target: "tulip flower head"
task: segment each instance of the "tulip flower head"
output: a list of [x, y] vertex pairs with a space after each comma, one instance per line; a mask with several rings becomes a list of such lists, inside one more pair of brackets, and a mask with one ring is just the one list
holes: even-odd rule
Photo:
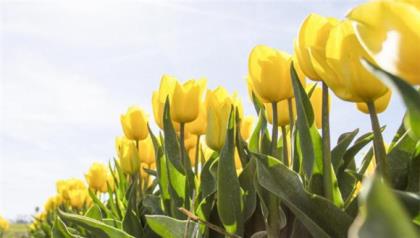
[[124, 133], [127, 138], [131, 140], [137, 140], [137, 141], [145, 139], [148, 135], [147, 121], [148, 123], [147, 117], [144, 111], [138, 107], [134, 106], [133, 106], [131, 107], [130, 107], [125, 115], [121, 115], [121, 122]]
[[108, 167], [104, 164], [95, 162], [96, 163], [93, 163], [88, 172], [85, 176], [86, 180], [89, 185], [89, 187], [96, 191], [104, 192], [108, 192], [108, 188], [107, 184], [113, 185], [113, 179], [109, 171]]
[[44, 205], [44, 210], [47, 212], [53, 211], [54, 210], [62, 204], [63, 200], [63, 199], [60, 194], [59, 194], [49, 197], [47, 201]]
[[293, 93], [290, 74], [291, 58], [289, 54], [277, 50], [263, 45], [258, 45], [250, 53], [248, 66], [249, 70], [249, 76], [252, 81], [252, 86], [255, 92], [265, 103], [272, 102], [276, 102], [293, 97]]
[[[161, 79], [160, 85], [158, 91], [154, 91], [152, 97], [152, 103], [154, 118], [156, 123], [162, 130], [164, 129], [163, 120], [164, 108], [167, 97], [170, 101], [172, 98], [175, 88], [177, 82], [176, 78], [168, 75], [163, 75]], [[173, 125], [176, 131], [179, 131], [179, 124], [177, 123], [173, 123]]]
[[[310, 94], [310, 101], [313, 109], [314, 115], [315, 124], [318, 129], [322, 128], [322, 91], [321, 87], [315, 87], [314, 89], [313, 86], [314, 85], [308, 85], [306, 89], [307, 92], [310, 93], [308, 92], [313, 88], [311, 96]], [[328, 107], [331, 108], [331, 100], [329, 96], [328, 101]]]
[[[284, 126], [286, 126], [290, 124], [290, 116], [289, 109], [288, 100], [283, 100], [277, 103], [277, 117], [278, 125], [279, 127]], [[264, 104], [265, 108], [266, 116], [267, 119], [270, 124], [273, 124], [273, 112], [272, 105], [268, 103]], [[295, 101], [294, 98], [292, 101], [292, 105], [293, 115], [296, 116], [295, 107]]]
[[254, 123], [254, 119], [256, 119], [252, 116], [246, 116], [241, 120], [240, 129], [240, 133], [243, 140], [248, 140], [248, 139], [250, 136], [251, 135]]
[[73, 190], [70, 190], [69, 193], [69, 201], [72, 208], [76, 209], [80, 209], [87, 205], [88, 197], [89, 196], [87, 190], [77, 189]]
[[117, 137], [116, 142], [117, 152], [119, 160], [120, 165], [122, 169], [125, 173], [132, 174], [136, 173], [139, 169], [140, 164], [140, 160], [138, 150], [134, 141], [131, 141], [126, 138], [122, 137]]
[[223, 87], [219, 87], [212, 91], [208, 90], [207, 111], [208, 111], [207, 124], [206, 141], [208, 146], [212, 149], [218, 151], [223, 147], [225, 140], [229, 116], [232, 109], [235, 104], [235, 100], [233, 97], [229, 96], [227, 91]]
[[10, 225], [8, 221], [4, 218], [0, 216], [0, 235], [1, 233], [1, 232], [5, 232], [9, 230]]
[[420, 69], [418, 61], [418, 57], [420, 54], [420, 1], [414, 0], [400, 0], [388, 1], [383, 0], [379, 1], [370, 1], [356, 7], [346, 16], [354, 22], [353, 26], [357, 37], [363, 47], [374, 60], [369, 62], [375, 62], [381, 67], [393, 74], [398, 75], [403, 79], [414, 85], [420, 85]]
[[202, 98], [202, 94], [206, 86], [206, 80], [190, 80], [181, 85], [177, 80], [171, 102], [171, 116], [174, 121], [180, 123], [186, 123], [194, 121], [198, 117], [199, 111], [199, 106], [201, 102]]
[[154, 146], [151, 138], [150, 135], [144, 140], [139, 142], [139, 158], [142, 163], [151, 164], [155, 162], [155, 155]]
[[199, 106], [199, 110], [197, 118], [193, 121], [189, 123], [186, 124], [185, 128], [188, 133], [196, 135], [201, 135], [205, 134], [207, 126], [207, 113], [206, 102], [200, 102]]
[[[390, 89], [386, 94], [379, 98], [374, 101], [374, 104], [376, 113], [380, 113], [384, 112], [389, 104], [391, 97], [391, 95], [392, 93]], [[369, 111], [367, 106], [366, 103], [357, 103], [356, 105], [358, 110], [364, 113], [369, 114]]]

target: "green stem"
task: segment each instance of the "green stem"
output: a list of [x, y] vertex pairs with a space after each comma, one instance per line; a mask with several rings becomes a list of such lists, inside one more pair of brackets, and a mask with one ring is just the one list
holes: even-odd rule
[[189, 172], [188, 163], [187, 159], [185, 155], [185, 123], [180, 123], [180, 158], [183, 163], [186, 179], [185, 188], [185, 206], [188, 210], [190, 208], [189, 204], [188, 200], [189, 202]]
[[290, 126], [289, 124], [290, 136], [290, 154], [291, 156], [290, 167], [293, 168], [294, 158], [293, 160], [294, 152], [294, 136], [293, 132], [294, 124], [294, 118], [293, 107], [292, 98], [288, 98], [288, 106], [289, 116], [289, 120]]
[[329, 116], [329, 104], [328, 87], [325, 82], [322, 82], [322, 142], [323, 150], [322, 148], [323, 154], [323, 176], [324, 194], [327, 199], [333, 200], [333, 182], [331, 170], [331, 158], [330, 139]]
[[279, 206], [280, 206], [279, 199], [272, 194], [270, 194], [268, 200], [269, 198], [268, 204], [269, 214], [268, 216], [266, 225], [267, 235], [268, 238], [276, 238], [280, 237], [280, 227], [281, 219], [280, 215]]
[[274, 102], [272, 104], [272, 125], [272, 138], [271, 151], [273, 156], [276, 157], [277, 153], [277, 147], [278, 129], [278, 121], [277, 108], [277, 104], [278, 103]]
[[387, 170], [388, 172], [386, 157], [386, 152], [384, 144], [380, 126], [378, 117], [377, 115], [375, 106], [373, 101], [370, 101], [366, 103], [369, 111], [372, 129], [374, 134], [374, 152], [375, 158], [377, 165], [377, 170], [379, 174], [382, 174], [385, 179], [388, 179]]
[[[141, 172], [143, 171], [142, 164], [141, 160], [139, 160], [139, 173], [138, 180], [140, 189], [139, 192], [140, 199], [141, 199], [143, 194], [142, 179]], [[136, 140], [136, 146], [139, 153], [140, 153], [140, 147], [139, 140]], [[137, 181], [133, 180], [134, 183]]]
[[195, 167], [194, 165], [196, 175], [198, 178], [198, 168], [199, 158], [200, 142], [200, 135], [197, 135], [196, 145], [195, 156]]
[[283, 147], [283, 160], [285, 161], [283, 161], [286, 166], [289, 166], [289, 160], [288, 151], [287, 138], [287, 134], [285, 126], [281, 126], [282, 135]]

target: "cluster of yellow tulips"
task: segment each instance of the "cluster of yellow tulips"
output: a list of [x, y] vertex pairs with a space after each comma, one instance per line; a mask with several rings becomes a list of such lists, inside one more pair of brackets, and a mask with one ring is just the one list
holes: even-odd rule
[[7, 220], [1, 216], [0, 217], [0, 237], [5, 231], [6, 233], [9, 229], [10, 224], [9, 224], [8, 220]]
[[[262, 237], [345, 237], [351, 233], [361, 237], [416, 237], [416, 230], [412, 224], [420, 224], [420, 210], [418, 206], [408, 213], [405, 209], [420, 201], [418, 175], [420, 152], [420, 100], [420, 95], [415, 88], [420, 82], [418, 62], [415, 57], [420, 53], [420, 3], [414, 0], [379, 0], [361, 4], [350, 11], [345, 20], [311, 14], [303, 21], [291, 54], [263, 45], [255, 46], [249, 53], [247, 79], [248, 91], [259, 117], [244, 115], [242, 101], [235, 92], [231, 94], [224, 88], [207, 89], [207, 79], [192, 79], [182, 83], [172, 76], [162, 75], [159, 89], [152, 94], [153, 118], [160, 130], [156, 137], [151, 129], [148, 114], [140, 107], [132, 106], [120, 118], [123, 135], [116, 138], [116, 160], [108, 165], [94, 162], [85, 176], [86, 182], [76, 179], [57, 181], [57, 195], [48, 199], [43, 211], [37, 216], [31, 229], [33, 237], [71, 237], [75, 235], [101, 237], [253, 237], [258, 233]], [[330, 90], [340, 99], [353, 103], [359, 111], [370, 115], [372, 131], [354, 140], [358, 130], [343, 134], [333, 149], [330, 139], [329, 114], [331, 105]], [[385, 80], [396, 87], [408, 108], [405, 122], [386, 151], [377, 114], [387, 109], [392, 92]], [[357, 153], [373, 140], [373, 145], [359, 166], [355, 160]], [[374, 177], [373, 182], [367, 183], [365, 195], [359, 193], [359, 188], [366, 177]], [[384, 205], [380, 200], [381, 196], [389, 197], [389, 204]], [[378, 230], [375, 221], [382, 222], [385, 232]], [[270, 134], [266, 123], [272, 124]], [[398, 190], [396, 194], [388, 187]], [[391, 220], [399, 226], [390, 225]]]

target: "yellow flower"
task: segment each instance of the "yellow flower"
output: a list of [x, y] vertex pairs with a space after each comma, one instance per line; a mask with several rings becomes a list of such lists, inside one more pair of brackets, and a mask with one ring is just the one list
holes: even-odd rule
[[196, 135], [201, 135], [205, 134], [207, 126], [207, 113], [206, 104], [205, 102], [201, 102], [199, 105], [199, 110], [198, 117], [193, 121], [185, 125], [185, 130], [189, 133]]
[[[153, 92], [152, 99], [153, 112], [155, 121], [159, 127], [163, 130], [164, 128], [163, 119], [164, 107], [167, 97], [170, 101], [171, 100], [175, 89], [175, 86], [177, 82], [176, 78], [168, 75], [163, 75], [160, 83], [159, 90]], [[173, 125], [176, 131], [179, 131], [179, 124], [173, 122]]]
[[180, 123], [186, 123], [194, 121], [198, 117], [199, 111], [199, 106], [202, 97], [202, 93], [206, 86], [206, 80], [190, 80], [181, 85], [177, 80], [171, 102], [171, 116], [174, 121]]
[[301, 66], [300, 65], [298, 60], [296, 54], [292, 56], [292, 60], [293, 64], [294, 67], [300, 82], [304, 88], [306, 84], [306, 76], [303, 71]]
[[7, 220], [0, 216], [0, 231], [5, 232], [9, 230], [10, 225], [8, 221]]
[[252, 81], [252, 86], [257, 95], [259, 95], [264, 102], [277, 102], [288, 98], [293, 97], [293, 92], [291, 82], [290, 72], [291, 58], [289, 54], [274, 49], [263, 45], [258, 45], [250, 53], [248, 66], [249, 70], [249, 75]]
[[310, 48], [315, 48], [319, 50], [324, 51], [326, 42], [328, 38], [329, 33], [332, 27], [337, 24], [337, 20], [333, 18], [328, 18], [315, 14], [310, 14], [304, 21], [301, 26], [299, 32], [298, 39], [295, 43], [294, 47], [297, 60], [304, 74], [313, 80], [324, 80], [317, 72], [313, 65], [310, 52]]
[[139, 142], [139, 156], [140, 160], [142, 163], [151, 164], [155, 162], [155, 155], [154, 146], [152, 140], [150, 136], [149, 136], [144, 140]]
[[130, 107], [125, 115], [121, 115], [121, 122], [125, 136], [129, 139], [132, 140], [142, 140], [144, 139], [148, 136], [147, 119], [146, 115], [143, 110], [138, 107], [134, 106]]
[[222, 87], [218, 87], [213, 91], [208, 90], [207, 110], [208, 114], [207, 121], [206, 144], [212, 149], [218, 151], [222, 148], [224, 144], [230, 112], [234, 103], [233, 99], [229, 96], [226, 90]]
[[241, 120], [240, 131], [241, 136], [243, 140], [248, 140], [252, 132], [254, 121], [254, 117], [252, 116], [246, 116]]
[[121, 167], [124, 172], [132, 175], [133, 174], [139, 170], [140, 162], [139, 154], [135, 143], [123, 137], [117, 137], [116, 140], [117, 153], [119, 158], [119, 162]]
[[398, 75], [412, 84], [416, 85], [420, 85], [420, 69], [418, 61], [418, 57], [420, 54], [420, 2], [416, 0], [399, 0], [397, 1], [373, 1], [359, 5], [348, 14], [348, 18], [357, 22], [354, 26], [356, 34], [362, 45], [379, 66], [392, 73]]
[[98, 163], [96, 162], [94, 163], [93, 163], [88, 172], [85, 176], [86, 180], [89, 185], [89, 187], [97, 191], [103, 192], [107, 192], [108, 190], [107, 182], [109, 183], [114, 180], [110, 179], [110, 174], [108, 169], [107, 166], [102, 163]]
[[81, 209], [86, 203], [88, 195], [86, 189], [77, 189], [69, 191], [69, 201], [72, 208], [77, 209]]
[[72, 178], [70, 179], [57, 181], [56, 185], [58, 194], [60, 194], [63, 199], [65, 200], [69, 200], [69, 191], [74, 190], [81, 190], [86, 189], [86, 187], [83, 181], [79, 179]]
[[[341, 99], [357, 102], [366, 102], [373, 101], [382, 96], [388, 91], [387, 87], [363, 67], [361, 63], [362, 58], [370, 59], [365, 50], [362, 48], [355, 35], [350, 21], [346, 20], [336, 25], [330, 32], [326, 47], [326, 62], [334, 72], [341, 85], [335, 85], [325, 79], [324, 80], [334, 93], [345, 89], [351, 97]], [[339, 98], [342, 94], [336, 93]]]
[[[310, 99], [311, 104], [313, 109], [314, 115], [315, 124], [318, 129], [322, 127], [322, 89], [319, 87], [315, 87], [312, 92]], [[308, 85], [306, 89], [307, 92], [310, 93], [308, 92], [312, 89], [313, 85]], [[328, 105], [330, 109], [331, 106], [331, 100], [329, 96]]]
[[49, 212], [55, 209], [59, 206], [60, 206], [62, 202], [62, 198], [60, 194], [57, 194], [57, 195], [50, 197], [49, 197], [47, 201], [44, 205], [44, 210], [47, 212]]
[[[382, 113], [386, 109], [389, 104], [391, 97], [391, 90], [389, 90], [386, 94], [379, 98], [375, 100], [374, 105], [375, 105], [376, 113]], [[358, 110], [367, 114], [369, 114], [368, 108], [366, 104], [367, 103], [357, 103], [356, 105]]]
[[[286, 126], [290, 124], [290, 118], [288, 100], [283, 100], [277, 103], [277, 117], [278, 125], [279, 127], [284, 126]], [[264, 103], [266, 114], [267, 119], [270, 124], [273, 124], [273, 114], [272, 105], [268, 103], [266, 103], [265, 105]], [[293, 98], [292, 103], [292, 108], [294, 117], [296, 117], [295, 106], [295, 101]]]

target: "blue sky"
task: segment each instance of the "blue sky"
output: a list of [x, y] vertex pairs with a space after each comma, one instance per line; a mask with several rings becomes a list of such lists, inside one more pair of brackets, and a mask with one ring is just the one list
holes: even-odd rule
[[[19, 215], [33, 214], [35, 206], [42, 206], [46, 198], [55, 193], [55, 181], [62, 178], [81, 177], [93, 161], [107, 162], [114, 154], [114, 138], [122, 133], [118, 117], [129, 106], [134, 104], [144, 107], [150, 114], [152, 121], [151, 99], [152, 91], [158, 87], [161, 75], [165, 73], [173, 75], [183, 81], [192, 78], [207, 77], [210, 89], [222, 84], [231, 92], [235, 90], [242, 96], [246, 112], [253, 112], [246, 91], [247, 58], [250, 51], [256, 44], [265, 44], [291, 53], [293, 42], [301, 22], [311, 12], [343, 18], [347, 11], [361, 1], [254, 1], [185, 1], [181, 2], [139, 1], [106, 2], [75, 1], [4, 1], [0, 3], [0, 50], [0, 214], [8, 218], [15, 218]], [[359, 127], [364, 132], [370, 128], [368, 116], [357, 111], [354, 105], [334, 99], [332, 105], [332, 126], [334, 142], [339, 134]], [[399, 98], [393, 97], [389, 109], [380, 116], [381, 122], [388, 125], [386, 137], [388, 141], [398, 125], [404, 109]]]

